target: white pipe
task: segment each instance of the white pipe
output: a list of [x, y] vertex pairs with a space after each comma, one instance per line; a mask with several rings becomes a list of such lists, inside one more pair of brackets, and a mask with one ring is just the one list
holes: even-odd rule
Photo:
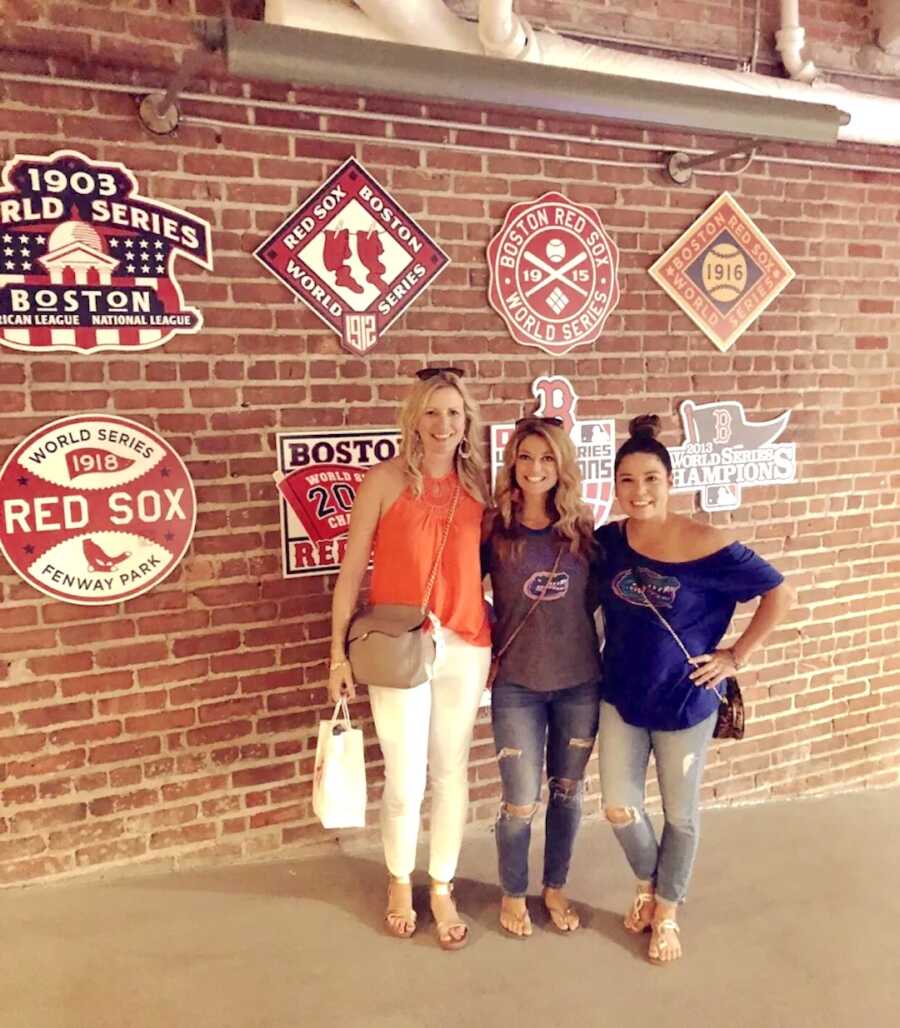
[[799, 0], [781, 0], [781, 28], [775, 32], [776, 48], [780, 54], [785, 68], [793, 80], [808, 83], [813, 83], [819, 73], [813, 61], [804, 61], [801, 54], [805, 44], [805, 30], [799, 23]]
[[478, 29], [479, 38], [485, 53], [490, 56], [521, 60], [538, 60], [539, 56], [536, 51], [534, 34], [529, 24], [512, 10], [514, 0], [479, 0]]
[[[580, 43], [549, 31], [535, 33], [541, 61], [553, 66], [576, 68], [644, 80], [681, 84], [735, 92], [737, 104], [741, 95], [769, 96], [804, 102], [830, 104], [851, 114], [851, 122], [839, 129], [838, 137], [841, 141], [900, 147], [900, 100], [848, 90], [838, 86], [822, 84], [808, 85], [801, 82], [618, 51]], [[272, 23], [355, 35], [361, 38], [389, 38], [366, 18], [359, 22], [359, 12], [331, 0], [268, 0], [265, 20]], [[433, 42], [426, 44], [471, 53], [482, 53], [476, 26], [460, 20], [454, 39], [462, 38], [464, 45], [452, 46]], [[380, 6], [391, 7], [395, 17], [403, 10], [443, 7], [439, 0], [388, 0]], [[322, 27], [322, 9], [330, 10], [330, 26]], [[305, 16], [314, 8], [315, 25]], [[396, 41], [409, 42], [408, 38], [389, 37]], [[273, 20], [276, 8], [281, 16], [279, 21]], [[403, 21], [400, 17], [395, 26], [401, 28]]]

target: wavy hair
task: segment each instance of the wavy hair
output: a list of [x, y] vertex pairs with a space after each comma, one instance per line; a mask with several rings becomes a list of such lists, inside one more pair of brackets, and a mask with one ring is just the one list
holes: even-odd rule
[[568, 541], [572, 553], [589, 560], [595, 549], [592, 514], [581, 498], [582, 481], [572, 440], [562, 427], [532, 421], [517, 425], [505, 448], [502, 467], [498, 474], [494, 497], [495, 508], [490, 531], [496, 538], [498, 555], [501, 559], [517, 557], [524, 543], [517, 528], [521, 525], [523, 498], [516, 479], [516, 461], [521, 442], [534, 435], [546, 441], [556, 461], [558, 482], [546, 497], [547, 510], [554, 532], [561, 541]]
[[[417, 380], [413, 385], [400, 411], [399, 420], [401, 440], [398, 456], [414, 496], [420, 496], [423, 488], [422, 460], [424, 453], [418, 437], [417, 426], [433, 395], [437, 390], [447, 387], [455, 389], [461, 396], [465, 418], [465, 429], [462, 442], [457, 448], [454, 463], [461, 487], [480, 503], [488, 503], [485, 463], [481, 441], [482, 428], [477, 405], [459, 376], [451, 372], [442, 371], [425, 380]], [[459, 451], [466, 448], [465, 456]]]

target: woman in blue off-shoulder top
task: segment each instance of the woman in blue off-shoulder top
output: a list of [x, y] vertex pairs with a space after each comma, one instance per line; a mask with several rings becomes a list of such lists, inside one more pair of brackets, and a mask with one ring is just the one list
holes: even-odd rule
[[[668, 510], [672, 466], [667, 448], [656, 439], [660, 419], [650, 415], [632, 420], [629, 439], [618, 449], [614, 466], [616, 496], [626, 520], [602, 526], [596, 533], [606, 640], [603, 656], [604, 687], [598, 738], [604, 811], [637, 879], [636, 895], [623, 924], [630, 933], [652, 932], [647, 955], [653, 963], [667, 963], [682, 956], [676, 910], [686, 894], [699, 837], [699, 792], [707, 750], [715, 724], [719, 698], [715, 688], [744, 664], [788, 611], [794, 594], [773, 566], [722, 530]], [[658, 840], [644, 809], [645, 773], [653, 751], [664, 812], [664, 830]], [[760, 597], [757, 609], [742, 635], [722, 647], [737, 604]], [[690, 663], [644, 597], [648, 597], [693, 656]]]

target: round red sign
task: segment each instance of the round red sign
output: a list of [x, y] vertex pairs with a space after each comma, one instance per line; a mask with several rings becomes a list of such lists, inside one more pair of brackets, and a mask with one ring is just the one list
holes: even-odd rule
[[535, 201], [516, 204], [509, 209], [500, 232], [490, 241], [487, 251], [490, 280], [489, 303], [505, 321], [514, 340], [524, 345], [536, 346], [557, 357], [576, 346], [591, 343], [599, 337], [605, 321], [620, 297], [617, 281], [618, 251], [593, 208], [572, 203], [560, 193], [548, 192]]
[[14, 450], [0, 472], [0, 548], [14, 569], [31, 585], [52, 597], [77, 604], [105, 604], [145, 593], [169, 575], [185, 553], [192, 537], [197, 510], [192, 482], [181, 458], [166, 441], [136, 422], [102, 413], [65, 417], [40, 428]]

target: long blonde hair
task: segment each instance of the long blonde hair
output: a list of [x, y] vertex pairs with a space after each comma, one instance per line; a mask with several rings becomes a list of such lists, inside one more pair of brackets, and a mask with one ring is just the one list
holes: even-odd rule
[[594, 551], [593, 516], [581, 497], [582, 484], [574, 444], [563, 428], [537, 421], [525, 421], [516, 427], [505, 448], [502, 467], [498, 474], [494, 497], [495, 509], [491, 530], [496, 538], [500, 559], [519, 556], [523, 541], [517, 530], [521, 522], [523, 499], [516, 478], [516, 462], [521, 443], [528, 437], [535, 436], [545, 441], [554, 456], [557, 468], [558, 482], [546, 497], [547, 511], [555, 534], [563, 541], [568, 541], [570, 552], [588, 559]]
[[485, 465], [481, 442], [481, 425], [477, 405], [459, 376], [452, 372], [442, 371], [425, 380], [416, 380], [400, 412], [401, 441], [398, 456], [414, 496], [421, 496], [423, 487], [422, 459], [424, 454], [417, 430], [418, 423], [436, 391], [450, 386], [461, 396], [465, 418], [465, 429], [462, 441], [457, 448], [454, 461], [455, 470], [462, 488], [480, 503], [488, 502]]

